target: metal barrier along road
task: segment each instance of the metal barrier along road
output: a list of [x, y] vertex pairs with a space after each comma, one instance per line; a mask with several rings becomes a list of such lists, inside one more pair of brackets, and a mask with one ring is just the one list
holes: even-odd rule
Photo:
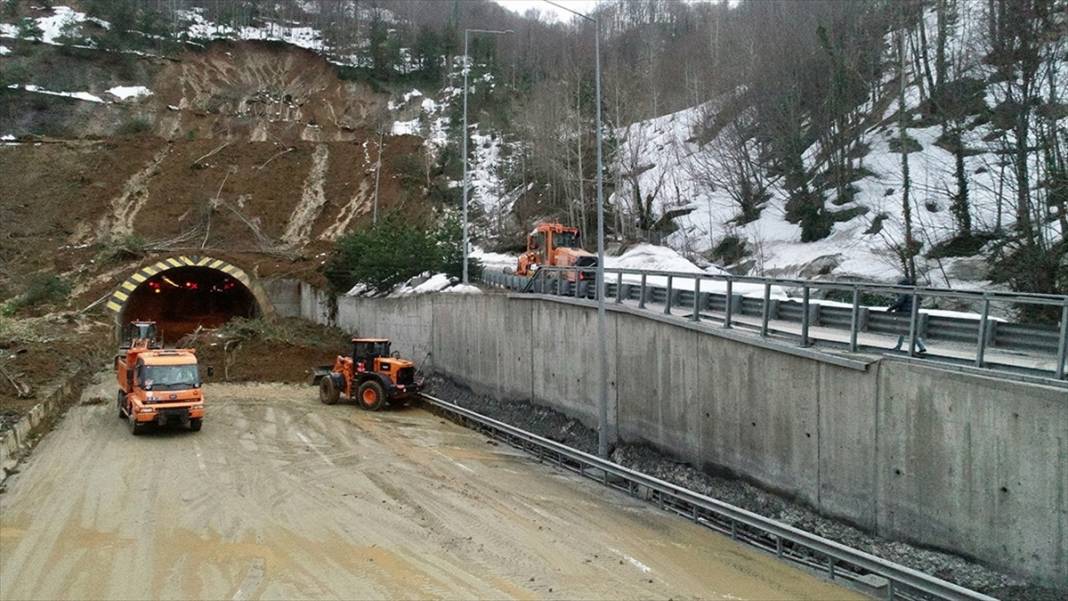
[[[887, 599], [923, 600], [996, 601], [991, 597], [793, 527], [566, 446], [424, 393], [421, 398], [430, 405], [464, 424], [566, 469], [626, 493], [655, 501], [661, 507], [741, 542], [760, 548], [781, 558], [823, 572], [831, 579], [843, 579], [863, 583], [870, 587], [874, 584]], [[872, 574], [886, 581], [872, 583], [869, 579]]]
[[[702, 321], [702, 312], [717, 312], [724, 328], [744, 325], [757, 328], [761, 336], [768, 336], [771, 320], [798, 322], [801, 347], [812, 345], [811, 327], [837, 329], [848, 333], [846, 344], [851, 352], [859, 351], [862, 333], [906, 337], [908, 357], [920, 355], [917, 338], [974, 345], [974, 354], [965, 360], [978, 368], [991, 367], [988, 355], [992, 349], [1035, 355], [1045, 362], [1029, 371], [1052, 372], [1056, 379], [1065, 381], [1068, 356], [1068, 296], [905, 286], [868, 282], [850, 282], [756, 277], [701, 273], [605, 268], [605, 299], [636, 301], [641, 310], [652, 304], [667, 315], [675, 308], [687, 310], [692, 321]], [[595, 268], [541, 267], [532, 278], [487, 270], [480, 276], [484, 284], [516, 291], [595, 299]], [[1013, 323], [991, 317], [991, 307], [996, 304], [1050, 307], [1060, 314], [1059, 325]], [[919, 309], [923, 299], [929, 298], [949, 299], [982, 307], [977, 319]], [[861, 305], [863, 294], [910, 295], [912, 309], [906, 314], [897, 314]], [[814, 291], [843, 291], [852, 302], [840, 303], [811, 298]], [[774, 289], [800, 290], [800, 299], [772, 293]], [[1044, 368], [1056, 356], [1052, 369]]]

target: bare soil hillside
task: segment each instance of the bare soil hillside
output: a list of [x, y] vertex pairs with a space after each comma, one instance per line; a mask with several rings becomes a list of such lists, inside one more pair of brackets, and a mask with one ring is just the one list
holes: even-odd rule
[[[85, 306], [118, 282], [134, 264], [153, 254], [180, 252], [228, 257], [253, 273], [288, 275], [315, 280], [323, 255], [340, 235], [370, 223], [377, 184], [380, 214], [398, 211], [419, 220], [431, 210], [419, 171], [423, 140], [414, 136], [387, 136], [382, 140], [382, 171], [376, 179], [379, 151], [373, 119], [389, 97], [364, 83], [341, 80], [335, 67], [311, 51], [271, 42], [218, 42], [168, 60], [152, 57], [122, 59], [123, 69], [97, 65], [115, 60], [111, 53], [60, 49], [27, 43], [18, 53], [27, 83], [51, 90], [76, 88], [108, 100], [103, 104], [18, 90], [0, 90], [2, 134], [16, 135], [19, 142], [0, 144], [0, 223], [0, 299], [20, 289], [31, 274], [44, 271], [60, 274], [73, 282], [75, 305]], [[116, 84], [146, 86], [153, 94], [135, 100], [115, 101], [106, 91]], [[23, 110], [28, 102], [41, 110]], [[130, 128], [131, 119], [144, 126]]]

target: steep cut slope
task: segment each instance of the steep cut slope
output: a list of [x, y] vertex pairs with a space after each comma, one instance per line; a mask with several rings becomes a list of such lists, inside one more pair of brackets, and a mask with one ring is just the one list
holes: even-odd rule
[[[370, 222], [377, 191], [380, 215], [401, 209], [416, 218], [431, 210], [423, 189], [412, 183], [410, 154], [422, 152], [422, 139], [410, 135], [385, 136], [382, 142], [382, 166], [377, 179], [379, 138], [370, 127], [370, 118], [389, 98], [364, 84], [342, 81], [333, 66], [310, 51], [272, 42], [219, 42], [162, 65], [154, 57], [132, 59], [151, 67], [131, 70], [121, 89], [148, 89], [120, 101], [114, 90], [116, 80], [86, 81], [84, 91], [108, 99], [100, 103], [21, 90], [0, 92], [4, 96], [20, 95], [42, 100], [39, 120], [73, 118], [64, 129], [108, 134], [104, 138], [64, 139], [33, 137], [37, 120], [7, 120], [16, 140], [0, 144], [0, 172], [19, 176], [0, 178], [0, 218], [5, 224], [0, 250], [5, 259], [0, 281], [5, 287], [42, 268], [71, 277], [87, 295], [98, 290], [90, 281], [114, 279], [113, 269], [144, 252], [210, 251], [219, 256], [244, 254], [246, 266], [275, 265], [282, 271], [314, 272], [320, 262], [300, 260], [320, 253], [341, 235]], [[52, 46], [34, 46], [38, 60], [51, 53], [55, 69], [80, 69], [93, 62], [87, 55], [73, 60]], [[131, 119], [144, 120], [142, 131], [116, 130]], [[88, 50], [105, 62], [109, 53]], [[36, 75], [27, 75], [24, 83], [33, 86]]]
[[356, 130], [368, 126], [376, 111], [385, 108], [386, 96], [374, 93], [367, 84], [339, 80], [335, 67], [313, 52], [276, 42], [215, 42], [203, 51], [186, 53], [180, 62], [169, 65], [159, 72], [152, 88], [155, 92], [152, 101], [159, 113], [156, 132], [165, 137], [175, 137], [192, 133], [198, 137], [241, 137], [256, 141], [349, 141], [357, 139]]

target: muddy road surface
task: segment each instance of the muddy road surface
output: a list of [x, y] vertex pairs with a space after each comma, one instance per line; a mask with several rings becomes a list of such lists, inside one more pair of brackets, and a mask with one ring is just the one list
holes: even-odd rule
[[75, 406], [25, 463], [0, 498], [0, 599], [560, 598], [855, 599], [859, 596], [629, 497], [552, 468], [416, 407], [371, 414], [349, 405], [321, 406], [312, 387], [279, 384], [207, 385], [209, 412], [201, 432], [156, 431], [135, 438], [117, 417], [106, 377], [94, 392], [109, 402]]

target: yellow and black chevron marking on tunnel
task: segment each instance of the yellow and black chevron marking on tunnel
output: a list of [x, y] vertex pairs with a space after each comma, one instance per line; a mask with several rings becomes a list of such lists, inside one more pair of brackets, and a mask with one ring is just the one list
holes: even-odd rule
[[247, 287], [251, 289], [251, 279], [243, 270], [225, 261], [211, 257], [187, 256], [178, 256], [165, 259], [153, 264], [141, 268], [135, 272], [114, 291], [106, 305], [109, 310], [116, 313], [121, 313], [132, 292], [149, 278], [155, 275], [172, 269], [186, 267], [203, 267], [221, 271], [229, 275]]

